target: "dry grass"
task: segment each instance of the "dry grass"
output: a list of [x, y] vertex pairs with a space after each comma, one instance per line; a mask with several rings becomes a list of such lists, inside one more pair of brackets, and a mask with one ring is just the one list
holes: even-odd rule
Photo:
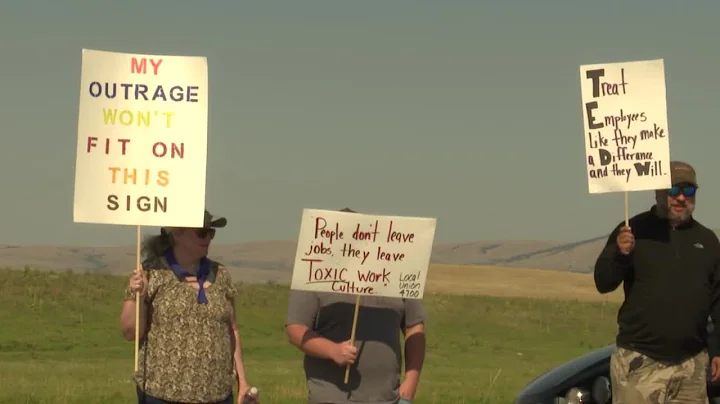
[[[562, 301], [560, 287], [572, 283], [573, 274], [495, 268], [431, 267], [428, 289], [446, 287], [461, 295], [428, 293], [423, 300], [428, 312], [427, 353], [417, 404], [450, 404], [459, 403], [508, 404], [525, 384], [547, 369], [612, 342], [616, 331], [617, 303]], [[134, 402], [131, 380], [134, 343], [123, 340], [118, 329], [118, 317], [126, 278], [122, 276], [7, 270], [0, 269], [0, 373], [0, 403], [55, 404], [122, 404]], [[306, 401], [305, 377], [302, 371], [302, 354], [287, 342], [283, 326], [287, 308], [288, 287], [270, 284], [246, 285], [242, 287], [236, 305], [247, 370], [251, 383], [259, 387], [265, 403], [292, 404]], [[517, 286], [517, 294], [530, 295], [533, 289], [554, 288], [557, 299], [526, 299], [510, 297], [513, 290], [507, 287], [517, 275], [525, 280], [527, 287]], [[496, 294], [502, 290], [503, 297], [480, 296], [483, 287]], [[591, 290], [592, 282], [581, 280], [580, 284]], [[369, 326], [361, 322], [358, 327]]]
[[483, 266], [434, 265], [429, 269], [425, 292], [432, 293], [442, 293], [468, 295], [480, 295], [500, 297], [517, 297], [585, 301], [596, 302], [600, 301], [621, 302], [623, 298], [622, 288], [603, 296], [596, 291], [592, 274], [585, 274], [557, 271], [530, 269]]
[[[494, 266], [478, 266], [431, 264], [428, 273], [426, 293], [504, 297], [532, 298], [592, 302], [622, 302], [623, 297], [622, 287], [614, 292], [604, 296], [596, 291], [592, 274], [522, 268], [514, 268]], [[269, 281], [286, 286], [290, 280], [290, 273], [282, 271], [272, 271], [259, 269], [229, 268], [233, 280], [253, 283]]]

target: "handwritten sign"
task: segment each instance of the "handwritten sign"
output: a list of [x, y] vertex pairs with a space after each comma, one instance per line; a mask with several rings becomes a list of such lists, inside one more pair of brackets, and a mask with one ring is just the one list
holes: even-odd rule
[[669, 165], [670, 158], [666, 102], [666, 91], [663, 59], [657, 60], [580, 66], [580, 71], [586, 153], [586, 165], [589, 181], [589, 193], [598, 193], [662, 189], [670, 187]]
[[203, 57], [140, 55], [83, 49], [74, 200], [74, 222], [157, 226], [202, 227], [205, 202], [205, 187], [207, 144], [208, 96], [207, 59]]
[[322, 210], [305, 209], [303, 214], [292, 280], [291, 289], [348, 294], [422, 299], [423, 295], [437, 219], [371, 215]]

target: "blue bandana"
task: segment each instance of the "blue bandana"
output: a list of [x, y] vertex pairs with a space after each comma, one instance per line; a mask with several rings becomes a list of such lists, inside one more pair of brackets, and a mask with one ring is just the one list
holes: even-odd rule
[[[207, 300], [204, 288], [204, 284], [210, 273], [210, 261], [204, 256], [200, 261], [198, 272], [196, 276], [199, 287], [198, 300], [198, 304], [206, 304]], [[179, 264], [171, 250], [168, 250], [165, 254], [165, 258], [174, 274], [180, 278], [186, 278], [194, 275], [184, 270]]]

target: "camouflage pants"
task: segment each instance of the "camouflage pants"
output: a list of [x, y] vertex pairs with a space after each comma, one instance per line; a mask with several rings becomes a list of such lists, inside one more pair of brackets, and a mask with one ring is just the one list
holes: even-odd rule
[[676, 365], [668, 365], [660, 363], [642, 354], [618, 347], [611, 356], [610, 371], [612, 390], [612, 404], [619, 404], [708, 404], [706, 381], [706, 374], [709, 362], [708, 352], [704, 351], [696, 356]]

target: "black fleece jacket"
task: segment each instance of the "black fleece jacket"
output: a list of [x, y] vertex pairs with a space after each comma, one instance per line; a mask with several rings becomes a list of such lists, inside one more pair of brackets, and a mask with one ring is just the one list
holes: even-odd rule
[[613, 292], [624, 281], [625, 301], [618, 313], [619, 331], [616, 340], [617, 346], [637, 351], [659, 361], [667, 363], [677, 363], [695, 355], [707, 347], [707, 323], [709, 315], [717, 323], [720, 319], [720, 242], [714, 232], [693, 219], [687, 223], [673, 229], [668, 220], [656, 216], [656, 205], [649, 210], [633, 217], [628, 221], [635, 238], [635, 247], [629, 256], [622, 255], [618, 250], [616, 238], [624, 222], [618, 225], [611, 234], [595, 265], [594, 277], [597, 290], [601, 293]]

